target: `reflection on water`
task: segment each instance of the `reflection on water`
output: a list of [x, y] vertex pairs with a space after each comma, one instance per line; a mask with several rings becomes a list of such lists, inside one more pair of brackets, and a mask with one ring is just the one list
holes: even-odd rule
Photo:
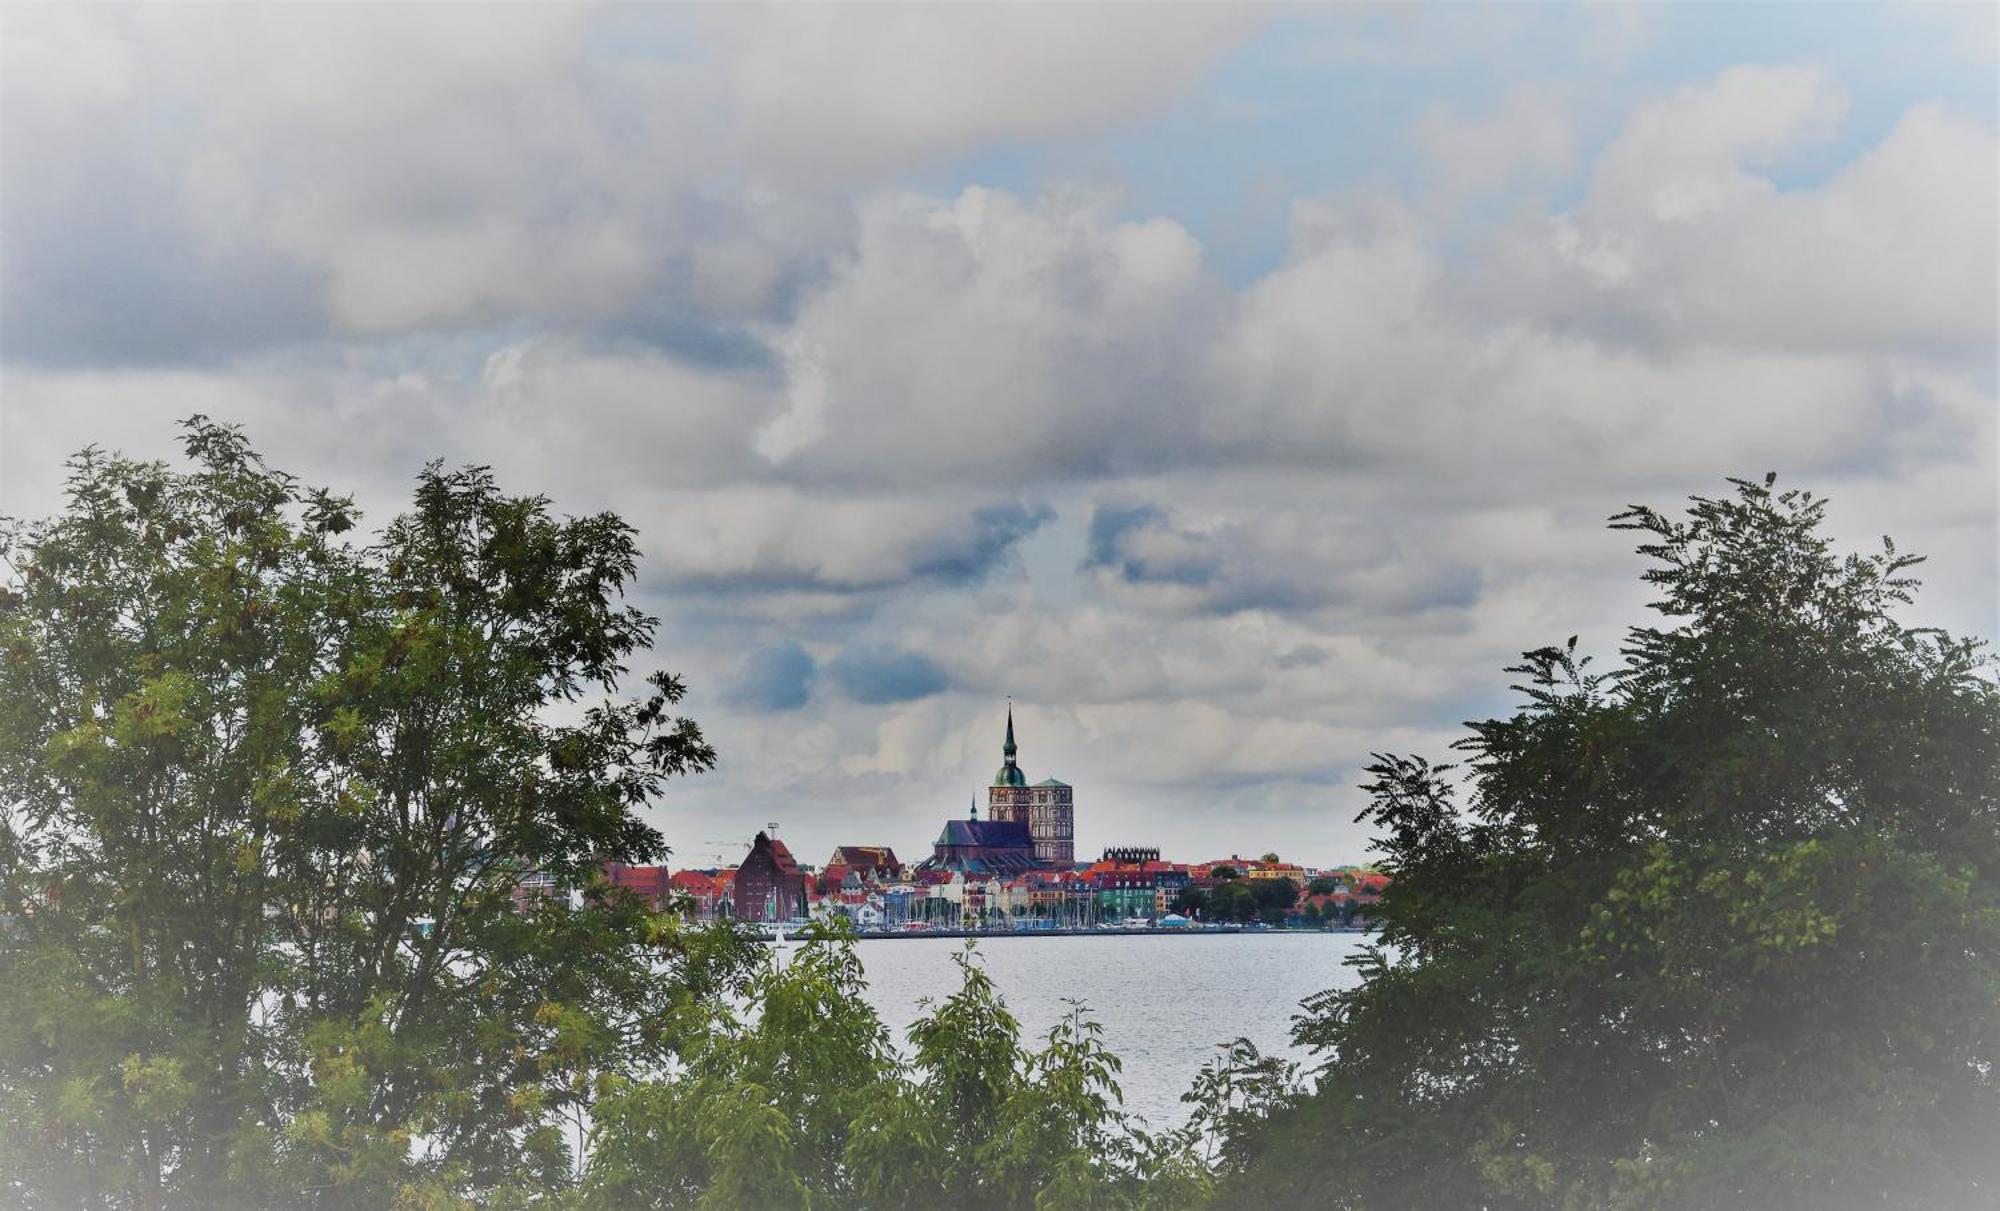
[[[1104, 1040], [1125, 1064], [1121, 1080], [1127, 1108], [1157, 1127], [1180, 1121], [1183, 1110], [1178, 1101], [1201, 1066], [1217, 1054], [1216, 1044], [1242, 1036], [1266, 1051], [1308, 1060], [1290, 1041], [1291, 1020], [1301, 999], [1327, 988], [1352, 986], [1357, 974], [1342, 962], [1366, 941], [1357, 934], [1274, 933], [1200, 936], [1130, 936], [982, 939], [977, 946], [986, 968], [1029, 1040], [1044, 1036], [1066, 1010], [1064, 997], [1083, 1001], [1104, 1028]], [[864, 941], [858, 948], [869, 982], [869, 997], [901, 1046], [907, 1046], [906, 1029], [919, 1015], [921, 998], [946, 996], [958, 986], [952, 956], [965, 942], [946, 938]]]

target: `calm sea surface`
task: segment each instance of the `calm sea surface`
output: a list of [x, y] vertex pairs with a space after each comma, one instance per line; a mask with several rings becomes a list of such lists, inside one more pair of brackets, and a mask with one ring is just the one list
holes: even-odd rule
[[[1302, 1061], [1308, 1056], [1290, 1043], [1291, 1020], [1301, 999], [1326, 988], [1351, 986], [1356, 973], [1342, 963], [1364, 943], [1362, 934], [1272, 933], [1207, 936], [1130, 936], [980, 939], [977, 950], [1002, 997], [1022, 1025], [1024, 1041], [1043, 1037], [1067, 1009], [1063, 998], [1081, 1000], [1104, 1027], [1104, 1039], [1125, 1064], [1121, 1079], [1126, 1107], [1157, 1128], [1180, 1122], [1185, 1110], [1178, 1101], [1202, 1066], [1218, 1054], [1217, 1044], [1245, 1036], [1262, 1049]], [[955, 939], [900, 939], [861, 942], [857, 947], [869, 982], [869, 998], [906, 1051], [906, 1029], [921, 1013], [920, 1000], [945, 996], [959, 987], [952, 956], [965, 942]]]

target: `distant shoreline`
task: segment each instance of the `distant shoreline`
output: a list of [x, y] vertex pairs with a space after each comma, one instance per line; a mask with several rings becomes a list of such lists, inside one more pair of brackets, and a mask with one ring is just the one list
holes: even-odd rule
[[[889, 940], [1020, 938], [1155, 936], [1206, 936], [1252, 934], [1259, 936], [1295, 935], [1349, 935], [1370, 933], [1375, 931], [1356, 927], [1324, 929], [1251, 929], [1240, 925], [1216, 928], [1192, 929], [1184, 927], [1142, 927], [1111, 929], [1038, 929], [1014, 930], [941, 929], [903, 932], [857, 932], [851, 935], [857, 941]], [[774, 940], [768, 932], [749, 931], [757, 940], [769, 943]], [[801, 941], [797, 934], [788, 932], [785, 941]]]

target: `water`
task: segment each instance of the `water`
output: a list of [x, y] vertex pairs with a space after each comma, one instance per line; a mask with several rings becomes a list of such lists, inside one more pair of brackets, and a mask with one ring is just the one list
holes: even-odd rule
[[[1352, 986], [1357, 974], [1342, 961], [1365, 943], [1361, 934], [1304, 932], [1176, 936], [1148, 935], [981, 939], [977, 950], [1006, 1005], [1021, 1023], [1024, 1041], [1038, 1041], [1069, 1010], [1063, 998], [1081, 999], [1104, 1028], [1103, 1039], [1125, 1065], [1120, 1078], [1126, 1108], [1157, 1128], [1182, 1122], [1186, 1109], [1179, 1101], [1200, 1068], [1220, 1053], [1216, 1045], [1245, 1036], [1264, 1051], [1303, 1061], [1309, 1056], [1290, 1042], [1292, 1020], [1301, 999], [1328, 988]], [[954, 938], [864, 941], [857, 947], [869, 982], [868, 998], [906, 1051], [907, 1029], [922, 1013], [922, 998], [940, 999], [957, 989], [959, 978], [952, 957], [965, 943]]]

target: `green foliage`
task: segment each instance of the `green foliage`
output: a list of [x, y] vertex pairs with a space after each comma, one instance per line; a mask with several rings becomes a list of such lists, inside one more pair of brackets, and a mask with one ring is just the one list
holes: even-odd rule
[[861, 971], [853, 950], [823, 934], [799, 949], [785, 967], [761, 959], [740, 1000], [703, 1002], [683, 1020], [676, 1063], [661, 1072], [616, 1082], [594, 1112], [592, 1159], [582, 1189], [586, 1206], [718, 1207], [847, 1205], [852, 1195], [844, 1160], [857, 1124], [871, 1111], [877, 1089], [894, 1067], [885, 1029], [861, 997]]
[[1288, 878], [1260, 879], [1252, 881], [1252, 890], [1258, 919], [1269, 925], [1283, 926], [1299, 898], [1299, 889], [1297, 884]]
[[613, 516], [556, 519], [541, 498], [503, 496], [484, 469], [423, 471], [411, 510], [361, 547], [352, 503], [267, 468], [236, 430], [197, 417], [186, 425], [187, 473], [86, 450], [70, 463], [67, 509], [53, 519], [3, 527], [9, 579], [0, 597], [0, 1002], [0, 1201], [27, 1206], [430, 1206], [561, 1189], [572, 1166], [566, 1135], [608, 1075], [666, 1062], [673, 1050], [672, 1016], [730, 986], [748, 959], [738, 940], [693, 934], [622, 895], [514, 912], [511, 894], [528, 869], [579, 883], [601, 858], [642, 860], [661, 851], [660, 837], [635, 814], [671, 776], [708, 767], [714, 756], [691, 721], [670, 716], [682, 684], [657, 674], [642, 701], [609, 697], [655, 623], [619, 601], [637, 560], [630, 529]]
[[1232, 879], [1218, 882], [1206, 891], [1190, 888], [1176, 898], [1175, 904], [1186, 904], [1188, 911], [1200, 909], [1207, 921], [1246, 924], [1260, 921], [1275, 926], [1283, 925], [1299, 897], [1299, 886], [1289, 879]]
[[1316, 1092], [1233, 1134], [1222, 1160], [1231, 1199], [1316, 1199], [1364, 1207], [1974, 1207], [1999, 1190], [2000, 1058], [2000, 697], [1976, 645], [1900, 623], [1914, 586], [1904, 554], [1836, 557], [1821, 534], [1822, 502], [1763, 482], [1718, 499], [1696, 498], [1685, 520], [1634, 507], [1613, 521], [1643, 534], [1663, 624], [1633, 629], [1617, 673], [1595, 674], [1571, 644], [1526, 655], [1519, 714], [1473, 725], [1466, 771], [1403, 757], [1379, 757], [1369, 789], [1391, 883], [1379, 909], [1383, 945], [1361, 956], [1361, 986], [1311, 1001], [1297, 1037], [1326, 1054]]
[[1194, 1206], [1207, 1193], [1207, 1170], [1194, 1157], [1192, 1128], [1155, 1137], [1134, 1128], [1119, 1110], [1118, 1061], [1102, 1044], [1100, 1027], [1076, 1004], [1034, 1051], [1021, 1047], [1018, 1027], [969, 947], [958, 956], [962, 984], [910, 1028], [908, 1056], [898, 1053], [862, 995], [861, 973], [850, 935], [817, 928], [788, 960], [761, 966], [738, 1007], [718, 1007], [687, 1039], [678, 1064], [650, 1080], [622, 1081], [596, 1106], [591, 1158], [582, 1189], [584, 1207], [1030, 1208]]
[[1247, 880], [1232, 880], [1217, 883], [1208, 890], [1205, 906], [1206, 917], [1210, 921], [1220, 923], [1247, 923], [1257, 920], [1259, 908], [1252, 883]]
[[1239, 1038], [1223, 1046], [1223, 1054], [1205, 1066], [1181, 1101], [1191, 1107], [1189, 1120], [1182, 1129], [1186, 1148], [1197, 1156], [1213, 1182], [1215, 1173], [1241, 1171], [1244, 1140], [1256, 1140], [1267, 1128], [1267, 1124], [1293, 1107], [1302, 1095], [1295, 1064], [1262, 1054], [1250, 1039]]

